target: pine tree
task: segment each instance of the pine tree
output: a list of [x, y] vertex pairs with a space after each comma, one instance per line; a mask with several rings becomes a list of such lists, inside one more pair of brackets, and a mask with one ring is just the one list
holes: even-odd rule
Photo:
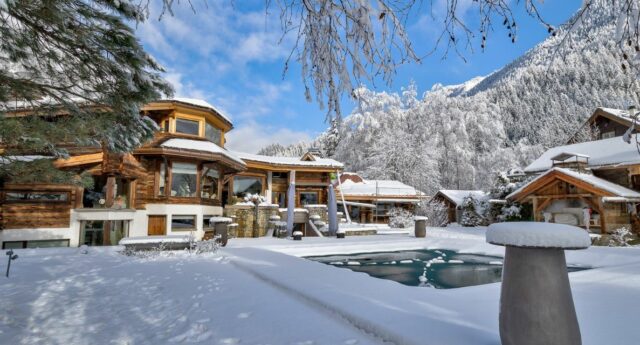
[[[140, 106], [172, 91], [159, 75], [162, 69], [144, 50], [128, 23], [144, 19], [144, 9], [127, 1], [109, 0], [92, 1], [78, 0], [19, 0], [0, 1], [0, 135], [3, 145], [0, 155], [0, 180], [24, 180], [77, 181], [72, 174], [51, 176], [42, 173], [50, 160], [26, 160], [15, 157], [26, 154], [53, 157], [66, 157], [69, 153], [66, 148], [69, 144], [100, 147], [113, 151], [130, 151], [152, 136], [156, 124], [140, 115]], [[35, 109], [33, 116], [22, 116], [25, 109]]]

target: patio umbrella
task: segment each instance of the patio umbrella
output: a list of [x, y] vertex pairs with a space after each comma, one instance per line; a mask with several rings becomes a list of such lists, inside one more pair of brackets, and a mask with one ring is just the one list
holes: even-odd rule
[[294, 219], [295, 197], [295, 183], [290, 183], [288, 188], [287, 197], [287, 232], [288, 236], [292, 236], [293, 229], [294, 223]]
[[335, 235], [338, 229], [337, 210], [336, 198], [335, 193], [333, 186], [330, 183], [328, 194], [328, 212], [329, 232], [331, 235]]

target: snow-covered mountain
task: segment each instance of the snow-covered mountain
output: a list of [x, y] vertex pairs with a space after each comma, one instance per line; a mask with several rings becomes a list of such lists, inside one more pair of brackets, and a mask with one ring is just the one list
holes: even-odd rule
[[356, 91], [361, 104], [336, 129], [335, 125], [310, 145], [323, 148], [334, 158], [346, 163], [348, 170], [362, 172], [367, 178], [397, 179], [431, 193], [439, 188], [462, 189], [488, 188], [494, 181], [496, 172], [516, 166], [525, 166], [548, 148], [563, 143], [598, 106], [616, 108], [622, 107], [633, 97], [630, 88], [634, 75], [622, 70], [620, 52], [614, 41], [616, 10], [594, 1], [591, 9], [574, 25], [559, 28], [555, 36], [551, 36], [511, 63], [487, 76], [474, 78], [462, 84], [449, 86], [436, 85], [421, 97], [417, 96], [415, 85], [411, 85], [398, 94], [360, 89]]

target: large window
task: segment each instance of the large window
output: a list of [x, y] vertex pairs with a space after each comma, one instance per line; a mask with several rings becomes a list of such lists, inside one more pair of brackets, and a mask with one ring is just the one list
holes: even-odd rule
[[319, 203], [319, 193], [317, 192], [300, 192], [300, 204], [304, 206], [305, 205], [314, 205]]
[[6, 192], [5, 195], [6, 201], [13, 202], [64, 202], [68, 200], [68, 192], [26, 192], [18, 191], [16, 192]]
[[194, 135], [200, 135], [199, 128], [199, 121], [188, 120], [179, 118], [178, 118], [176, 120], [176, 132], [179, 133]]
[[262, 178], [258, 177], [246, 176], [235, 176], [233, 182], [233, 192], [236, 197], [243, 197], [248, 194], [262, 194], [262, 186], [263, 182]]
[[214, 168], [205, 168], [202, 178], [201, 193], [201, 197], [207, 199], [219, 199], [219, 192], [218, 188], [219, 174], [218, 170]]
[[221, 130], [215, 127], [208, 123], [206, 123], [205, 128], [205, 137], [216, 144], [219, 145], [221, 144]]
[[197, 187], [197, 167], [195, 164], [183, 163], [176, 163], [174, 162], [172, 166], [171, 196], [184, 197], [196, 197]]
[[188, 231], [195, 230], [196, 226], [196, 215], [173, 215], [171, 219], [171, 231]]
[[59, 240], [44, 240], [22, 241], [6, 241], [2, 243], [2, 249], [11, 249], [34, 248], [38, 248], [61, 247], [69, 247], [69, 239], [61, 239]]

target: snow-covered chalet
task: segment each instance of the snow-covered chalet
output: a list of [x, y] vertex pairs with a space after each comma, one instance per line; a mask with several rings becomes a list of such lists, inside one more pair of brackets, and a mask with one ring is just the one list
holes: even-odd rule
[[[152, 102], [143, 107], [142, 113], [156, 123], [160, 129], [151, 140], [130, 153], [122, 154], [111, 153], [100, 147], [69, 147], [69, 159], [58, 159], [53, 163], [57, 168], [82, 174], [90, 174], [94, 185], [90, 188], [57, 184], [16, 184], [6, 181], [0, 189], [0, 242], [4, 248], [93, 245], [115, 245], [122, 237], [137, 236], [183, 234], [193, 232], [197, 238], [203, 238], [210, 229], [208, 222], [211, 217], [223, 215], [224, 207], [235, 203], [247, 194], [261, 194], [276, 213], [287, 204], [286, 195], [289, 184], [295, 182], [295, 208], [326, 204], [328, 187], [332, 176], [343, 169], [342, 163], [309, 153], [299, 158], [274, 157], [232, 152], [225, 148], [225, 136], [233, 127], [231, 120], [212, 105], [200, 100], [177, 98]], [[52, 159], [25, 152], [22, 156], [11, 157], [19, 160]], [[303, 231], [307, 221], [296, 216], [297, 228]], [[259, 236], [264, 234], [238, 231], [237, 236]], [[13, 116], [25, 116], [30, 109], [17, 109]], [[61, 113], [54, 116], [67, 116]]]
[[[523, 170], [529, 175], [536, 175], [534, 178], [507, 196], [508, 200], [531, 206], [534, 220], [568, 224], [579, 226], [596, 233], [607, 234], [621, 228], [626, 227], [637, 233], [640, 229], [640, 219], [638, 214], [640, 202], [640, 153], [637, 134], [632, 134], [624, 140], [623, 136], [634, 122], [625, 110], [598, 108], [585, 123], [601, 139], [592, 141], [577, 142], [576, 135], [570, 140], [570, 144], [549, 149]], [[630, 131], [635, 133], [635, 128]]]

